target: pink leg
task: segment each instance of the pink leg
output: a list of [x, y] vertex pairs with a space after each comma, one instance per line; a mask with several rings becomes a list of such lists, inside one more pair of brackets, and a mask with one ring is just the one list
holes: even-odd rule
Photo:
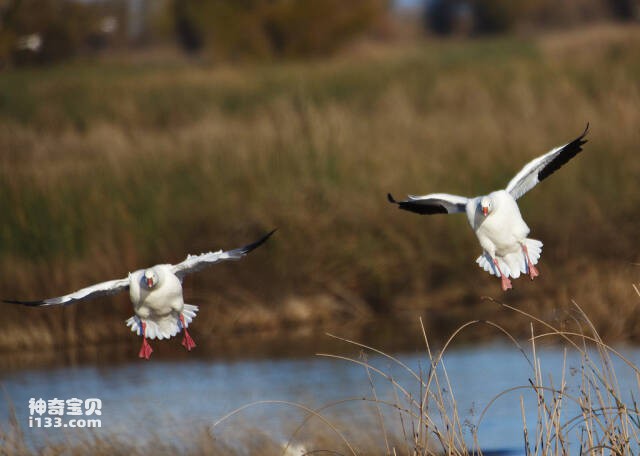
[[143, 342], [141, 348], [139, 352], [139, 356], [140, 358], [149, 359], [153, 350], [147, 341], [146, 336], [146, 323], [142, 322], [141, 321], [143, 336]]
[[528, 252], [528, 250], [525, 244], [522, 244], [522, 248], [527, 262], [527, 265], [529, 273], [531, 280], [534, 280], [534, 278], [539, 276], [539, 272], [532, 262], [531, 261]]
[[180, 321], [181, 321], [184, 334], [182, 342], [182, 345], [189, 351], [197, 345], [195, 343], [189, 334], [186, 328], [186, 325], [184, 319], [184, 317], [181, 313], [180, 317]]
[[507, 291], [508, 289], [512, 289], [512, 285], [511, 282], [508, 277], [505, 276], [502, 272], [496, 259], [494, 257], [493, 259], [494, 265], [495, 265], [500, 274], [501, 278], [501, 283], [503, 291]]

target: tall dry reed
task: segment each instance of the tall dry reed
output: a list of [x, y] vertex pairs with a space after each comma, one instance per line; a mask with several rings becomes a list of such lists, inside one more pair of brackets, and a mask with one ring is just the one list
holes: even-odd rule
[[[425, 345], [424, 368], [410, 366], [397, 357], [365, 344], [334, 336], [349, 346], [363, 351], [359, 357], [331, 354], [319, 354], [324, 357], [361, 366], [367, 374], [370, 395], [348, 398], [315, 408], [296, 403], [266, 399], [247, 404], [216, 420], [209, 430], [210, 434], [225, 442], [225, 434], [248, 408], [276, 406], [297, 410], [306, 415], [274, 454], [294, 454], [293, 449], [305, 449], [299, 454], [312, 454], [326, 452], [330, 454], [431, 455], [482, 455], [484, 450], [480, 445], [484, 420], [496, 402], [506, 396], [518, 395], [522, 410], [522, 446], [517, 448], [504, 448], [501, 454], [520, 454], [522, 448], [527, 456], [557, 456], [571, 454], [597, 455], [608, 454], [635, 454], [640, 447], [640, 410], [635, 398], [640, 390], [640, 368], [615, 348], [604, 342], [594, 325], [576, 303], [570, 327], [561, 322], [551, 322], [505, 304], [500, 307], [513, 318], [523, 320], [530, 326], [531, 336], [524, 344], [502, 326], [490, 321], [472, 320], [457, 328], [438, 350], [432, 346], [424, 326], [421, 330]], [[455, 388], [446, 367], [447, 354], [465, 332], [474, 332], [483, 325], [508, 340], [530, 366], [530, 375], [523, 378], [510, 378], [514, 385], [486, 401], [486, 406], [475, 416], [467, 416], [471, 412], [460, 409]], [[343, 407], [359, 407], [363, 402], [368, 404], [372, 418], [367, 425], [359, 420], [351, 423], [335, 418]], [[564, 360], [558, 377], [554, 378], [545, 366], [545, 348], [550, 343], [563, 348]], [[629, 369], [636, 378], [629, 391], [622, 389], [618, 381], [622, 369]], [[474, 381], [486, 381], [479, 373]], [[378, 358], [376, 362], [369, 362], [369, 356]]]

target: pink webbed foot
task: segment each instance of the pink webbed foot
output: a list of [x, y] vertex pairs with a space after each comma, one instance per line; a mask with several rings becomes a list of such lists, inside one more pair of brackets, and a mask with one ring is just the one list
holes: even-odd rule
[[181, 343], [189, 352], [192, 348], [196, 347], [196, 345], [192, 338], [189, 334], [185, 328], [184, 332], [184, 336], [183, 339]]
[[149, 360], [153, 350], [148, 342], [146, 338], [146, 323], [142, 322], [141, 321], [143, 336], [143, 340], [142, 345], [139, 352], [139, 358], [143, 358]]
[[510, 279], [507, 277], [505, 275], [501, 270], [498, 262], [494, 257], [493, 261], [500, 275], [501, 279], [501, 283], [502, 289], [503, 291], [507, 291], [508, 289], [512, 289], [512, 285]]
[[180, 315], [180, 319], [181, 321], [184, 334], [183, 339], [181, 343], [188, 351], [191, 351], [196, 345], [194, 341], [188, 332], [186, 328], [186, 326], [183, 315]]
[[535, 277], [537, 277], [540, 275], [538, 270], [532, 262], [529, 256], [527, 247], [523, 244], [522, 247], [526, 260], [527, 264], [527, 268], [530, 276], [530, 279], [533, 281]]
[[501, 275], [501, 283], [502, 289], [503, 291], [507, 291], [508, 289], [512, 289], [512, 284], [509, 278], [504, 276], [505, 275]]
[[149, 359], [153, 351], [153, 350], [150, 345], [145, 338], [143, 341], [139, 354], [139, 358]]

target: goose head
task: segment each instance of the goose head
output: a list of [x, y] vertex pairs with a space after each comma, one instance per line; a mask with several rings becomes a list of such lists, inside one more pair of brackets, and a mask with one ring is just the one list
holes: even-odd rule
[[159, 280], [158, 276], [154, 270], [152, 269], [146, 269], [144, 272], [144, 280], [146, 284], [147, 288], [151, 289], [153, 288], [158, 284]]
[[480, 202], [480, 207], [484, 216], [486, 217], [490, 214], [492, 213], [495, 208], [495, 204], [493, 199], [489, 196], [483, 196]]

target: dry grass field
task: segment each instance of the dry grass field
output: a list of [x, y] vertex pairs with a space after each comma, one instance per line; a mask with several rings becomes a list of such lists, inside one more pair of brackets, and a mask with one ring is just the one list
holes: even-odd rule
[[[135, 62], [135, 58], [74, 62], [44, 70], [15, 70], [0, 77], [0, 289], [3, 298], [33, 299], [60, 295], [94, 282], [126, 276], [126, 272], [155, 263], [181, 261], [186, 254], [244, 245], [276, 226], [279, 230], [269, 242], [241, 262], [220, 265], [186, 279], [186, 301], [202, 307], [193, 329], [195, 336], [216, 338], [219, 334], [361, 321], [376, 315], [424, 315], [425, 326], [457, 325], [471, 317], [500, 319], [516, 333], [527, 334], [529, 324], [513, 322], [485, 295], [557, 320], [575, 299], [606, 336], [639, 338], [637, 305], [631, 285], [640, 273], [638, 239], [640, 112], [640, 28], [601, 26], [544, 37], [428, 42], [403, 48], [367, 47], [328, 60], [236, 66], [208, 66], [176, 59]], [[397, 196], [440, 191], [473, 196], [503, 186], [528, 160], [579, 135], [588, 121], [591, 127], [584, 153], [522, 199], [521, 208], [534, 237], [545, 242], [538, 281], [514, 281], [515, 290], [503, 295], [497, 282], [474, 264], [480, 248], [463, 215], [423, 217], [399, 211], [385, 201], [387, 191]], [[122, 322], [132, 314], [126, 295], [59, 309], [4, 308], [0, 329], [0, 351], [33, 350], [134, 340]]]

